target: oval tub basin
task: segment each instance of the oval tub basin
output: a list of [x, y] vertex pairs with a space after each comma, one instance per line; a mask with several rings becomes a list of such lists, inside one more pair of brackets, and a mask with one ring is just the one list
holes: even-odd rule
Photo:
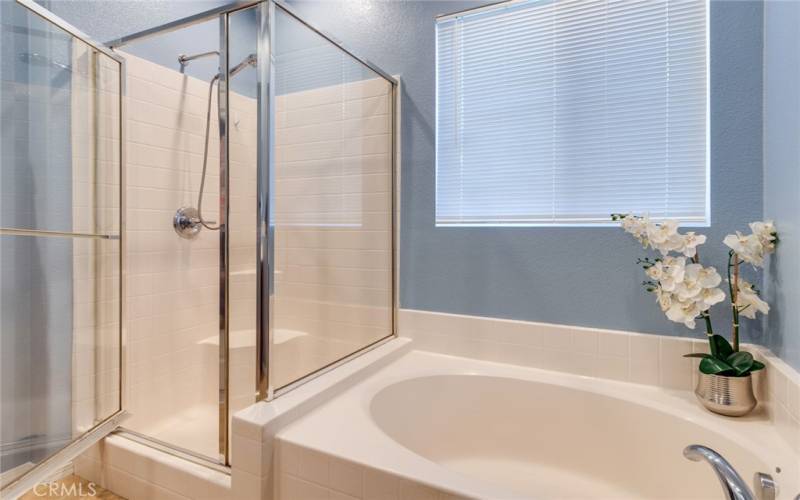
[[693, 443], [704, 444], [722, 453], [749, 483], [755, 471], [768, 471], [764, 463], [733, 440], [687, 418], [623, 399], [585, 390], [528, 380], [480, 375], [433, 375], [398, 381], [381, 389], [371, 398], [370, 411], [376, 425], [397, 443], [429, 460], [465, 475], [517, 491], [526, 498], [632, 498], [707, 499], [722, 498], [721, 487], [708, 464], [691, 462], [682, 456], [683, 447]]

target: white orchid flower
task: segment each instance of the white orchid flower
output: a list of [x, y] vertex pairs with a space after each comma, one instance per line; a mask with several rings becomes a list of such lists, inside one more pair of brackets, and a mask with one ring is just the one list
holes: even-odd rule
[[[714, 267], [704, 267], [697, 261], [697, 248], [707, 241], [707, 236], [690, 232], [681, 235], [678, 231], [678, 221], [668, 220], [661, 223], [651, 222], [648, 216], [640, 217], [629, 215], [621, 218], [614, 216], [614, 220], [620, 220], [624, 230], [636, 237], [645, 248], [650, 248], [661, 253], [662, 257], [656, 260], [645, 259], [645, 272], [652, 281], [646, 282], [648, 291], [655, 292], [658, 305], [669, 320], [683, 324], [689, 328], [695, 328], [697, 319], [712, 307], [726, 299], [726, 294], [718, 287], [723, 279]], [[763, 265], [765, 256], [774, 251], [777, 240], [777, 234], [772, 221], [750, 223], [751, 234], [746, 236], [739, 232], [726, 236], [724, 242], [743, 261], [759, 267]], [[760, 298], [750, 283], [741, 280], [737, 295], [736, 308], [744, 317], [754, 318], [758, 312], [765, 314], [769, 311], [769, 305]]]
[[697, 296], [702, 292], [703, 287], [702, 287], [698, 278], [703, 268], [700, 264], [690, 264], [685, 266], [684, 277], [682, 281], [676, 284], [675, 289], [675, 293], [680, 301], [694, 301]]
[[662, 276], [659, 280], [660, 285], [666, 292], [673, 292], [678, 284], [684, 281], [684, 277], [686, 266], [686, 259], [683, 257], [677, 257], [667, 256], [660, 262], [664, 267], [664, 271]]
[[680, 247], [675, 250], [680, 251], [687, 257], [694, 257], [697, 253], [697, 246], [704, 244], [707, 239], [705, 235], [698, 235], [693, 232], [687, 232], [683, 237]]
[[707, 310], [712, 306], [716, 304], [725, 300], [726, 296], [724, 292], [718, 288], [715, 287], [711, 288], [704, 288], [700, 295], [700, 298], [703, 304], [700, 308], [704, 311]]
[[671, 251], [682, 244], [682, 238], [677, 232], [678, 222], [674, 220], [667, 220], [660, 224], [648, 223], [646, 227], [646, 232], [647, 240], [650, 246], [665, 256]]
[[[668, 312], [668, 318], [677, 322], [693, 322], [697, 315], [725, 299], [725, 294], [717, 287], [722, 279], [714, 267], [704, 267], [700, 264], [692, 263], [686, 264], [684, 257], [668, 257], [663, 261], [672, 264], [659, 282], [663, 291], [659, 299], [659, 304], [664, 312]], [[672, 275], [682, 277], [678, 280], [670, 280]], [[669, 274], [670, 269], [675, 274]], [[680, 307], [675, 305], [680, 303]]]
[[776, 230], [773, 221], [761, 221], [750, 223], [749, 225], [753, 234], [759, 239], [766, 253], [772, 253], [775, 249], [775, 243], [777, 231]]
[[656, 292], [657, 297], [657, 301], [662, 311], [662, 312], [666, 312], [672, 306], [673, 298], [672, 293], [664, 292], [660, 287]]
[[763, 314], [768, 314], [770, 308], [767, 302], [763, 301], [752, 287], [752, 284], [744, 280], [740, 280], [736, 296], [736, 305], [739, 310], [739, 314], [750, 319], [755, 319], [757, 311]]
[[673, 301], [672, 305], [666, 312], [667, 318], [674, 322], [682, 323], [689, 328], [694, 329], [696, 325], [695, 319], [701, 312], [695, 302], [677, 302]]
[[637, 238], [641, 243], [645, 243], [644, 239], [646, 238], [646, 230], [648, 222], [646, 218], [641, 218], [631, 215], [627, 215], [622, 220], [621, 225], [624, 230]]
[[654, 280], [660, 280], [664, 276], [665, 272], [665, 267], [661, 261], [656, 261], [654, 264], [646, 269], [646, 273], [648, 277]]
[[735, 235], [728, 235], [724, 238], [723, 243], [730, 248], [744, 261], [758, 267], [762, 267], [765, 253], [765, 249], [758, 236], [754, 234], [746, 236], [737, 231]]
[[711, 267], [701, 267], [698, 273], [697, 277], [698, 281], [702, 287], [706, 289], [711, 288], [717, 287], [721, 282], [722, 278], [715, 268], [710, 266]]

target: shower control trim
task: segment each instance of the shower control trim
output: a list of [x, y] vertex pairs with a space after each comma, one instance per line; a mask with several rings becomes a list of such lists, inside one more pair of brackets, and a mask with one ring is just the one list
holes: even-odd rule
[[[194, 239], [199, 233], [203, 227], [200, 220], [198, 210], [193, 207], [184, 206], [177, 210], [173, 218], [173, 227], [176, 233], [181, 237], [185, 239]], [[210, 224], [215, 224], [215, 221], [206, 221]]]

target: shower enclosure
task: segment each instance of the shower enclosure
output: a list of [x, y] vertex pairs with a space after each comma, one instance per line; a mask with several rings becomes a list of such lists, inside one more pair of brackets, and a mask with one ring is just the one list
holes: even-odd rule
[[[2, 277], [3, 434], [2, 449], [3, 494], [29, 486], [111, 430], [181, 457], [224, 469], [229, 464], [229, 424], [233, 413], [259, 400], [269, 401], [318, 374], [391, 338], [395, 331], [395, 105], [397, 81], [302, 20], [287, 5], [271, 0], [236, 2], [100, 45], [30, 0], [3, 3], [3, 38]], [[14, 451], [26, 440], [44, 443], [36, 453]], [[29, 425], [24, 428], [25, 412], [38, 415]]]

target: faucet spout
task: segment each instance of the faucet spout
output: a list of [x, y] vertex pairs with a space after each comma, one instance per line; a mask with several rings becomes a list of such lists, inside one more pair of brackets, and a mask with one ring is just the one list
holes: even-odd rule
[[718, 453], [712, 449], [698, 444], [694, 444], [686, 447], [683, 451], [684, 456], [688, 459], [697, 462], [704, 460], [710, 464], [717, 476], [725, 493], [728, 500], [755, 500], [755, 497], [739, 474], [735, 470], [729, 462]]

